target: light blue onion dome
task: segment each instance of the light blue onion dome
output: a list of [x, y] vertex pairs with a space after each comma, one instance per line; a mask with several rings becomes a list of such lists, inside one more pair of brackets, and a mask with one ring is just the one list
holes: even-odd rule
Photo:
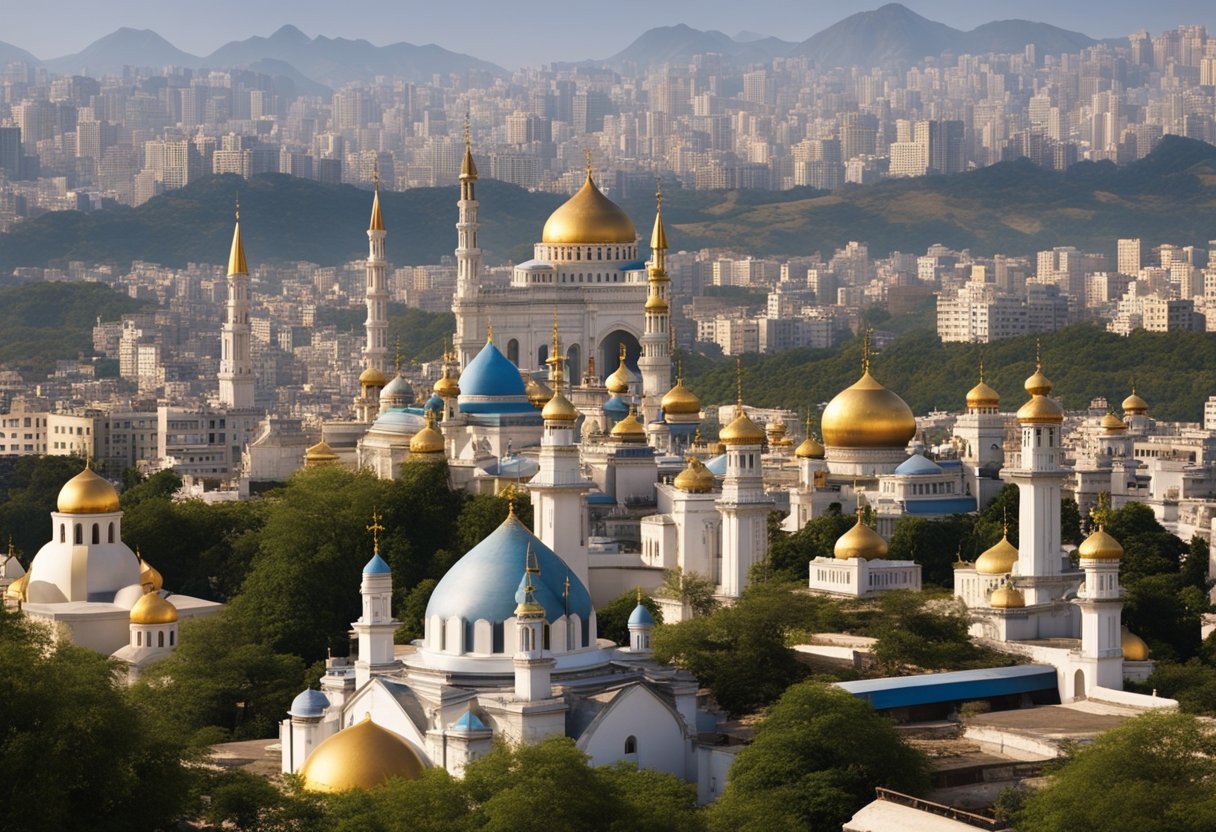
[[[435, 615], [443, 619], [463, 618], [467, 631], [466, 643], [472, 643], [472, 630], [475, 620], [484, 619], [494, 625], [497, 644], [502, 622], [514, 617], [521, 578], [525, 574], [529, 548], [541, 573], [533, 577], [534, 598], [545, 608], [545, 620], [552, 622], [568, 613], [578, 615], [583, 624], [580, 646], [589, 646], [589, 622], [593, 609], [589, 591], [563, 560], [527, 529], [513, 513], [498, 528], [470, 550], [452, 566], [436, 587], [427, 605], [426, 616], [428, 623]], [[568, 597], [562, 598], [567, 577], [569, 581]]]
[[363, 574], [387, 574], [391, 573], [391, 569], [385, 560], [376, 552], [363, 569]]
[[458, 400], [461, 412], [473, 414], [486, 413], [535, 413], [535, 408], [527, 399], [525, 384], [517, 367], [501, 353], [492, 341], [487, 341], [486, 345], [466, 366], [459, 378], [460, 395]]
[[423, 407], [424, 411], [430, 411], [438, 414], [442, 414], [444, 406], [442, 398], [437, 394], [433, 393]]
[[390, 380], [386, 386], [380, 390], [380, 400], [400, 401], [402, 406], [412, 401], [414, 397], [413, 389], [403, 376], [397, 374]]
[[606, 401], [603, 407], [604, 413], [612, 417], [613, 421], [618, 421], [628, 415], [630, 411], [629, 405], [618, 395], [614, 395]]
[[318, 718], [323, 716], [325, 710], [331, 704], [325, 694], [317, 689], [309, 688], [297, 695], [293, 700], [288, 712], [290, 716], [304, 718]]
[[628, 627], [652, 627], [656, 624], [650, 611], [646, 606], [639, 602], [629, 617], [628, 622]]
[[897, 475], [932, 475], [941, 474], [942, 470], [938, 465], [919, 454], [913, 454], [896, 468], [894, 473]]

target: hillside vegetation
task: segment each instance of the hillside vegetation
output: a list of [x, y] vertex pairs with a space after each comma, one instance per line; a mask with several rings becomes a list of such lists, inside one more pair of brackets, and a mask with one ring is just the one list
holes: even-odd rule
[[43, 375], [52, 371], [56, 360], [92, 356], [92, 328], [98, 316], [105, 320], [117, 320], [121, 315], [143, 309], [145, 305], [100, 284], [55, 282], [0, 287], [0, 366]]

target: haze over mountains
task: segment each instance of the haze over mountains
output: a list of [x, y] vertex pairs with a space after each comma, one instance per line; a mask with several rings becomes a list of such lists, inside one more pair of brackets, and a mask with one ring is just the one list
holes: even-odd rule
[[[1040, 56], [1075, 51], [1098, 42], [1084, 34], [1041, 23], [1019, 20], [993, 21], [966, 32], [926, 18], [895, 2], [874, 10], [853, 14], [800, 43], [746, 31], [732, 37], [716, 30], [703, 31], [684, 24], [649, 29], [612, 57], [597, 59], [588, 56], [584, 63], [636, 68], [689, 60], [696, 54], [714, 52], [737, 64], [766, 63], [777, 57], [807, 57], [822, 67], [906, 64], [943, 53], [1019, 52], [1032, 43]], [[268, 37], [257, 36], [229, 42], [205, 57], [187, 53], [149, 29], [120, 28], [77, 53], [41, 61], [17, 46], [0, 41], [0, 64], [15, 61], [39, 64], [58, 74], [116, 74], [126, 65], [158, 67], [170, 65], [194, 68], [247, 68], [297, 78], [298, 86], [307, 87], [307, 82], [334, 87], [383, 75], [423, 81], [435, 74], [479, 71], [505, 77], [508, 71], [492, 63], [432, 44], [418, 46], [404, 41], [379, 47], [360, 39], [309, 37], [293, 25], [284, 25]]]

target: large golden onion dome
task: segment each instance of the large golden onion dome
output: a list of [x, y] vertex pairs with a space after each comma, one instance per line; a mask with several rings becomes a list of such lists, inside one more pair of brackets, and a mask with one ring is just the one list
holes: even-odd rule
[[1112, 413], [1107, 413], [1100, 421], [1100, 427], [1107, 433], [1118, 433], [1126, 431], [1128, 426], [1116, 415]]
[[760, 445], [766, 441], [766, 434], [747, 416], [745, 411], [741, 406], [737, 406], [735, 418], [719, 432], [719, 441], [728, 447], [747, 445]]
[[1025, 597], [1021, 591], [1010, 585], [1003, 585], [993, 590], [989, 597], [989, 604], [991, 608], [1000, 609], [1022, 608], [1026, 606]]
[[981, 554], [975, 563], [976, 572], [980, 574], [995, 575], [1008, 574], [1017, 562], [1019, 555], [1018, 551], [1008, 540], [1007, 535], [1003, 535], [1001, 540]]
[[1118, 560], [1122, 558], [1124, 552], [1122, 546], [1115, 538], [1105, 531], [1100, 525], [1097, 530], [1090, 534], [1082, 543], [1078, 549], [1078, 555], [1080, 559], [1099, 560]]
[[1142, 662], [1149, 660], [1150, 652], [1147, 644], [1142, 638], [1130, 632], [1127, 628], [1123, 628], [1121, 639], [1122, 658], [1126, 661]]
[[687, 466], [673, 479], [673, 484], [676, 488], [689, 493], [709, 493], [713, 488], [715, 479], [713, 474], [700, 459], [691, 456], [687, 461]]
[[587, 177], [581, 189], [554, 212], [545, 223], [542, 234], [542, 242], [548, 244], [631, 244], [637, 241], [638, 234], [632, 221], [626, 213], [599, 190], [588, 169]]
[[112, 484], [92, 470], [90, 466], [85, 469], [67, 482], [59, 493], [57, 503], [58, 511], [67, 514], [89, 514], [117, 512], [120, 508], [118, 493]]
[[541, 414], [544, 421], [574, 422], [579, 418], [580, 414], [576, 407], [566, 398], [562, 392], [558, 391], [552, 395], [548, 402], [544, 404]]
[[641, 443], [646, 441], [645, 429], [636, 416], [636, 408], [631, 408], [630, 413], [614, 425], [611, 431], [611, 436], [615, 439], [622, 442]]
[[360, 385], [365, 386], [379, 387], [381, 388], [387, 384], [387, 380], [383, 373], [374, 367], [368, 367], [360, 374], [359, 379]]
[[676, 384], [661, 398], [661, 408], [667, 415], [699, 415], [701, 411], [701, 400], [685, 386], [681, 376], [677, 377]]
[[141, 557], [139, 558], [140, 568], [139, 584], [147, 591], [150, 586], [152, 592], [159, 592], [163, 587], [163, 579], [162, 574]]
[[1138, 395], [1134, 386], [1132, 392], [1122, 403], [1122, 409], [1125, 415], [1142, 415], [1147, 413], [1148, 405], [1146, 401]]
[[417, 752], [403, 739], [365, 717], [362, 721], [331, 736], [317, 746], [299, 772], [305, 788], [314, 791], [332, 793], [361, 789], [371, 789], [394, 777], [412, 780], [421, 777], [425, 767]]
[[982, 371], [980, 380], [966, 395], [966, 404], [969, 409], [986, 408], [994, 408], [999, 406], [999, 394], [983, 380]]
[[626, 351], [623, 343], [621, 346], [619, 363], [618, 367], [605, 381], [606, 388], [612, 393], [618, 395], [624, 394], [628, 392], [630, 383], [632, 379], [632, 375], [627, 366], [626, 359]]
[[1036, 368], [1034, 373], [1025, 380], [1024, 387], [1031, 399], [1022, 405], [1017, 412], [1016, 417], [1021, 424], [1050, 424], [1063, 423], [1064, 411], [1062, 406], [1048, 395], [1054, 386], [1041, 370], [1041, 366], [1036, 359]]
[[861, 514], [859, 511], [856, 524], [837, 540], [834, 546], [834, 555], [836, 559], [846, 560], [854, 558], [859, 558], [867, 560], [880, 559], [886, 556], [888, 549], [888, 544], [874, 529], [862, 522]]
[[835, 396], [823, 411], [821, 426], [825, 444], [830, 447], [855, 448], [903, 448], [916, 434], [916, 422], [911, 410], [902, 398], [879, 383], [866, 369], [859, 380]]
[[160, 596], [158, 592], [153, 591], [144, 594], [134, 605], [130, 611], [129, 618], [131, 623], [143, 625], [156, 625], [173, 623], [178, 621], [178, 612], [174, 605]]
[[442, 453], [445, 449], [445, 441], [443, 435], [435, 426], [433, 411], [428, 411], [427, 425], [413, 435], [410, 440], [409, 449], [410, 454], [425, 454]]
[[433, 392], [442, 398], [447, 399], [457, 398], [460, 394], [460, 387], [457, 379], [452, 376], [449, 369], [445, 366], [442, 376], [437, 380], [433, 386]]

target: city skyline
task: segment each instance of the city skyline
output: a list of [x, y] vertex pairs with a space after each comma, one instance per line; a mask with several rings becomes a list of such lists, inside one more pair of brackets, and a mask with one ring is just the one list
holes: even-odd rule
[[[335, 20], [331, 5], [308, 0], [287, 7], [277, 4], [251, 6], [224, 0], [202, 7], [172, 7], [149, 0], [125, 0], [103, 5], [70, 1], [52, 29], [33, 7], [10, 10], [2, 40], [45, 60], [73, 54], [122, 26], [152, 30], [188, 53], [206, 55], [228, 42], [254, 36], [268, 36], [283, 25], [295, 25], [309, 35], [367, 40], [378, 46], [402, 41], [420, 45], [432, 43], [513, 69], [550, 62], [607, 58], [624, 48], [647, 29], [683, 23], [700, 30], [718, 30], [732, 36], [747, 32], [799, 42], [852, 14], [878, 8], [882, 3], [852, 1], [828, 7], [805, 8], [785, 0], [764, 0], [744, 6], [708, 9], [702, 4], [676, 0], [659, 8], [633, 0], [623, 0], [615, 5], [616, 15], [594, 21], [594, 38], [586, 38], [588, 17], [570, 13], [570, 4], [536, 0], [521, 5], [473, 2], [479, 23], [475, 30], [466, 26], [470, 4], [426, 8], [424, 20], [414, 4], [402, 5], [375, 0], [362, 4], [365, 14]], [[1154, 4], [1119, 2], [1107, 4], [1099, 17], [1088, 8], [1030, 0], [1012, 8], [998, 4], [974, 4], [953, 0], [914, 0], [903, 5], [925, 17], [965, 31], [994, 20], [1021, 18], [1077, 31], [1096, 38], [1122, 37], [1145, 28], [1153, 33], [1181, 24], [1216, 24], [1216, 10], [1199, 0], [1175, 0]]]

